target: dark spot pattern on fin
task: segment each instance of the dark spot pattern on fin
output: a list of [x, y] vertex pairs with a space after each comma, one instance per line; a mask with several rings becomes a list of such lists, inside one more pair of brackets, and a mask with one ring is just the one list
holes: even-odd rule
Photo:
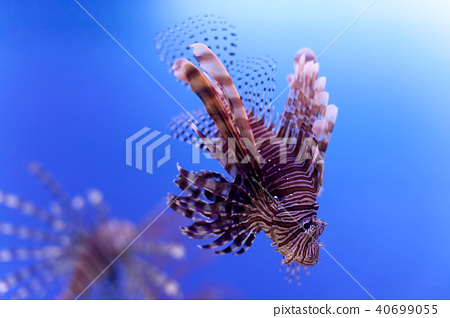
[[156, 37], [155, 42], [159, 57], [165, 64], [167, 69], [171, 74], [173, 63], [180, 58], [185, 58], [195, 63], [195, 59], [192, 50], [189, 45], [196, 43], [202, 43], [214, 50], [215, 54], [220, 58], [226, 69], [230, 69], [233, 64], [236, 52], [237, 42], [236, 30], [224, 18], [216, 17], [213, 15], [206, 15], [191, 18], [177, 26], [168, 29], [160, 33]]
[[[263, 111], [271, 104], [274, 90], [276, 85], [275, 79], [276, 73], [276, 63], [274, 59], [268, 56], [265, 57], [251, 58], [236, 61], [230, 70], [231, 76], [236, 86], [246, 109], [254, 111], [256, 115], [260, 114]], [[273, 111], [270, 106], [265, 113], [269, 114]]]
[[213, 120], [209, 115], [204, 108], [190, 112], [196, 118], [191, 118], [188, 114], [184, 113], [177, 116], [172, 119], [168, 126], [172, 131], [172, 137], [187, 143], [192, 144], [204, 150], [208, 150], [206, 146], [203, 142], [193, 130], [189, 123], [189, 120], [192, 120], [193, 122], [207, 137], [212, 138], [217, 137], [218, 133], [218, 129]]

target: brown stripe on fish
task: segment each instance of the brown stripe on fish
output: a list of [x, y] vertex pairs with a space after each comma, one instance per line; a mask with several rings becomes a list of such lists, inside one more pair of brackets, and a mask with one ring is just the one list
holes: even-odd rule
[[[231, 101], [232, 113], [236, 118], [243, 118], [247, 119], [246, 121], [237, 121], [236, 124], [239, 128], [242, 137], [247, 138], [254, 144], [254, 139], [248, 120], [246, 112], [234, 83], [223, 65], [220, 61], [209, 48], [202, 44], [196, 43], [191, 46], [194, 50], [194, 55], [201, 65], [219, 84], [223, 85], [226, 94]], [[203, 58], [208, 55], [207, 59]]]

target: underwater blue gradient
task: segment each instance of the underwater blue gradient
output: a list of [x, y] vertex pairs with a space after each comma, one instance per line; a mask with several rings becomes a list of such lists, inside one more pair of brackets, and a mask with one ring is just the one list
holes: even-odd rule
[[[319, 217], [329, 223], [321, 237], [327, 250], [377, 299], [450, 299], [449, 211], [450, 177], [450, 107], [450, 56], [449, 23], [444, 14], [450, 7], [443, 2], [398, 1], [394, 4], [379, 0], [364, 14], [319, 58], [320, 74], [326, 76], [330, 102], [339, 106], [339, 115], [327, 154], [323, 195], [320, 199]], [[156, 216], [163, 208], [168, 192], [180, 193], [172, 181], [177, 175], [176, 162], [188, 169], [220, 169], [216, 162], [204, 159], [200, 166], [191, 163], [191, 146], [172, 140], [172, 159], [151, 175], [125, 165], [125, 139], [145, 126], [168, 133], [167, 122], [183, 110], [72, 0], [24, 1], [3, 1], [0, 5], [0, 188], [45, 205], [50, 201], [44, 189], [26, 173], [26, 163], [38, 159], [75, 196], [91, 186], [100, 189], [111, 206], [113, 216], [137, 221], [144, 219], [149, 211]], [[238, 58], [271, 55], [278, 63], [276, 96], [285, 87], [287, 74], [292, 72], [294, 51], [304, 46], [310, 47], [317, 55], [369, 5], [370, 1], [319, 2], [281, 1], [96, 1], [80, 0], [81, 4], [188, 110], [201, 107], [200, 100], [174, 80], [157, 56], [154, 40], [156, 34], [192, 16], [210, 14], [224, 17], [238, 29]], [[191, 275], [182, 283], [186, 291], [194, 290], [205, 277], [229, 299], [369, 299], [368, 295], [322, 250], [320, 256], [321, 261], [308, 276], [302, 273], [301, 286], [287, 282], [279, 271], [281, 258], [272, 248], [265, 234], [259, 234], [252, 248], [241, 256], [213, 256], [205, 263], [199, 261]], [[282, 110], [286, 92], [276, 103], [277, 111]], [[179, 217], [174, 227], [189, 224], [189, 220]], [[199, 243], [183, 238], [191, 248]], [[10, 215], [6, 208], [0, 207], [0, 214]], [[0, 275], [9, 268], [0, 266]], [[195, 254], [213, 253], [199, 250]]]

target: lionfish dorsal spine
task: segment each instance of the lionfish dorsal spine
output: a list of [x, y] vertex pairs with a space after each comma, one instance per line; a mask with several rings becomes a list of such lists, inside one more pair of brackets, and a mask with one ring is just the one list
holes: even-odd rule
[[[260, 169], [256, 147], [251, 140], [242, 137], [236, 128], [235, 123], [241, 122], [232, 113], [231, 117], [227, 110], [227, 106], [224, 104], [225, 100], [220, 97], [220, 92], [214, 87], [209, 79], [195, 66], [190, 62], [186, 60], [177, 60], [174, 65], [175, 75], [182, 79], [188, 80], [191, 86], [192, 91], [196, 93], [203, 102], [208, 113], [215, 123], [221, 135], [225, 140], [227, 151], [226, 155], [228, 161], [231, 160], [236, 165], [231, 165], [227, 163], [224, 165], [229, 173], [233, 166], [238, 167], [244, 174], [249, 168], [256, 177], [260, 179]], [[207, 47], [203, 49], [207, 50], [212, 53]], [[246, 158], [250, 162], [246, 164]], [[257, 191], [256, 187], [254, 190]]]
[[[226, 94], [229, 99], [232, 112], [236, 125], [239, 129], [242, 137], [250, 141], [249, 147], [255, 147], [255, 140], [248, 120], [247, 113], [243, 105], [238, 92], [229, 74], [221, 62], [211, 50], [203, 44], [198, 43], [190, 45], [193, 49], [194, 55], [201, 67], [205, 69], [223, 88]], [[255, 153], [257, 149], [253, 149]]]

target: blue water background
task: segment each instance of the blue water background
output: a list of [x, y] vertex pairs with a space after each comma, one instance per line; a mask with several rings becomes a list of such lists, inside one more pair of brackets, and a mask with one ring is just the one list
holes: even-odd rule
[[[329, 223], [321, 237], [328, 252], [376, 299], [450, 299], [449, 210], [450, 178], [450, 134], [449, 123], [450, 75], [449, 5], [444, 2], [398, 1], [394, 3], [378, 0], [319, 57], [320, 74], [326, 76], [330, 102], [339, 106], [339, 114], [326, 159], [324, 193], [320, 200], [319, 217]], [[183, 110], [73, 1], [25, 1], [3, 1], [0, 5], [0, 188], [45, 205], [49, 202], [48, 193], [25, 171], [29, 160], [37, 160], [50, 170], [71, 194], [82, 194], [89, 186], [100, 189], [111, 206], [113, 216], [138, 221], [151, 212], [156, 216], [163, 210], [167, 192], [178, 194], [180, 190], [172, 183], [177, 174], [176, 162], [188, 169], [221, 169], [216, 162], [203, 159], [200, 166], [191, 163], [191, 146], [172, 140], [172, 158], [152, 175], [125, 165], [125, 139], [145, 126], [168, 134], [167, 122]], [[278, 63], [276, 95], [285, 88], [287, 74], [292, 72], [294, 52], [305, 45], [319, 54], [369, 5], [370, 1], [300, 1], [83, 1], [82, 5], [189, 111], [202, 106], [198, 98], [175, 81], [158, 58], [154, 44], [155, 34], [192, 16], [210, 14], [224, 17], [238, 29], [238, 58], [271, 55]], [[307, 276], [303, 273], [300, 287], [287, 281], [279, 270], [281, 258], [264, 234], [259, 234], [251, 250], [240, 256], [215, 256], [206, 264], [199, 262], [197, 270], [182, 283], [186, 291], [193, 290], [202, 277], [211, 277], [216, 287], [229, 289], [226, 299], [369, 299], [368, 294], [323, 250], [320, 255], [321, 262]], [[190, 224], [189, 220], [179, 217], [174, 227]], [[286, 92], [276, 103], [277, 111], [282, 110]], [[0, 214], [9, 215], [6, 208], [0, 206]], [[191, 248], [197, 243], [186, 239]]]

